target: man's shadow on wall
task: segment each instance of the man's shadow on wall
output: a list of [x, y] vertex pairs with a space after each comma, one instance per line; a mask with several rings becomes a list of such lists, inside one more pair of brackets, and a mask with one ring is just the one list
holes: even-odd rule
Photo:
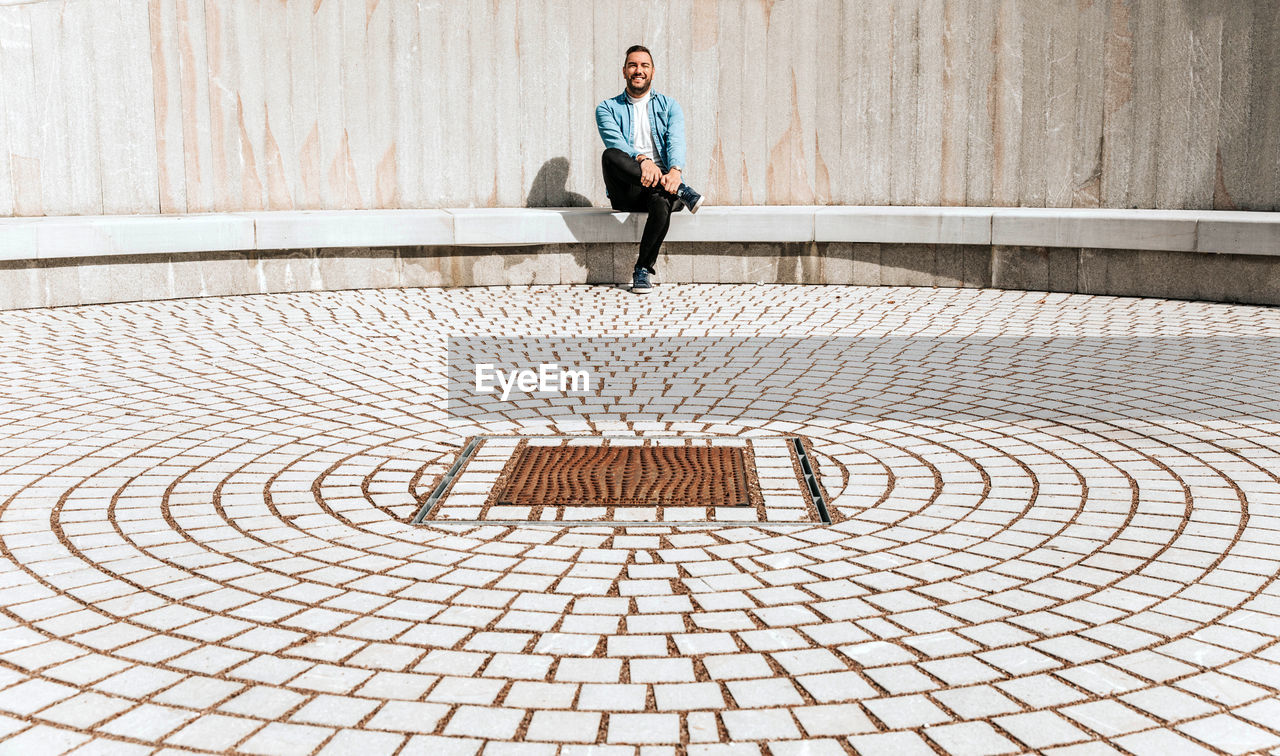
[[526, 207], [590, 207], [593, 203], [585, 196], [568, 191], [566, 185], [569, 172], [569, 160], [563, 157], [556, 157], [545, 162], [536, 175], [527, 196]]
[[[642, 218], [636, 213], [625, 214], [612, 212], [609, 207], [599, 207], [598, 213], [567, 211], [560, 214], [571, 235], [581, 244], [568, 245], [568, 249], [578, 267], [586, 269], [586, 283], [614, 285], [624, 278], [619, 265], [625, 265], [626, 280], [629, 280], [635, 244], [639, 241]], [[569, 160], [564, 157], [555, 157], [545, 162], [535, 176], [526, 199], [526, 208], [593, 208], [593, 203], [587, 197], [567, 190], [566, 186], [570, 168]]]

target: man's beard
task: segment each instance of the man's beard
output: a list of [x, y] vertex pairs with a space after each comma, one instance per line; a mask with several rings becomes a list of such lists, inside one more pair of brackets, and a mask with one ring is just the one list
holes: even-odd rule
[[627, 90], [630, 95], [634, 97], [638, 97], [642, 96], [648, 92], [652, 82], [652, 79], [645, 79], [643, 88], [637, 90], [629, 80], [627, 86]]

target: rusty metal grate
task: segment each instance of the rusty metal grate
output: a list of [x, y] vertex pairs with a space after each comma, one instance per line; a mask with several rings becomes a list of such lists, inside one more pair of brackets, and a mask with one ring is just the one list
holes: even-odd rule
[[594, 446], [526, 446], [514, 455], [495, 498], [497, 505], [552, 506], [570, 506], [587, 504], [597, 506], [743, 506], [749, 504], [746, 458], [742, 447], [690, 446], [624, 446], [598, 445]]

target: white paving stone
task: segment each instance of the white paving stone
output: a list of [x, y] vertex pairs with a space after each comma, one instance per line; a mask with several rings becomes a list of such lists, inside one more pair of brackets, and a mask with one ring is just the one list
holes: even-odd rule
[[[1280, 589], [1280, 405], [1280, 313], [1269, 308], [996, 291], [665, 285], [646, 300], [606, 286], [380, 291], [245, 297], [0, 313], [0, 751], [154, 748], [318, 753], [544, 753], [561, 744], [614, 747], [633, 756], [687, 753], [883, 753], [1117, 749], [1137, 753], [1266, 751], [1280, 747]], [[738, 521], [666, 524], [652, 506], [632, 524], [570, 526], [551, 522], [408, 523], [468, 437], [497, 436], [477, 459], [473, 520], [518, 436], [602, 436], [634, 443], [751, 443], [763, 481], [786, 480], [785, 437], [808, 438], [836, 523]], [[502, 418], [449, 415], [443, 402], [444, 338], [449, 332], [543, 339], [549, 331], [594, 337], [691, 338], [676, 354], [725, 366], [724, 341], [759, 354], [749, 388], [773, 392], [752, 400], [643, 386], [592, 401], [531, 405]], [[840, 367], [819, 374], [813, 344], [839, 345]], [[641, 359], [629, 369], [651, 376], [660, 365]], [[617, 352], [620, 373], [636, 352]]]

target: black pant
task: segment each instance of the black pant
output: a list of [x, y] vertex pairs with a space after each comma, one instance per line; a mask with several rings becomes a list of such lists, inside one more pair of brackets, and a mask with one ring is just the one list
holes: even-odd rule
[[660, 185], [645, 188], [641, 183], [641, 165], [624, 152], [615, 148], [605, 149], [602, 158], [602, 166], [605, 183], [613, 209], [617, 211], [648, 213], [642, 236], [635, 268], [646, 268], [653, 273], [660, 248], [669, 228], [670, 214], [680, 207], [678, 197], [662, 189]]

